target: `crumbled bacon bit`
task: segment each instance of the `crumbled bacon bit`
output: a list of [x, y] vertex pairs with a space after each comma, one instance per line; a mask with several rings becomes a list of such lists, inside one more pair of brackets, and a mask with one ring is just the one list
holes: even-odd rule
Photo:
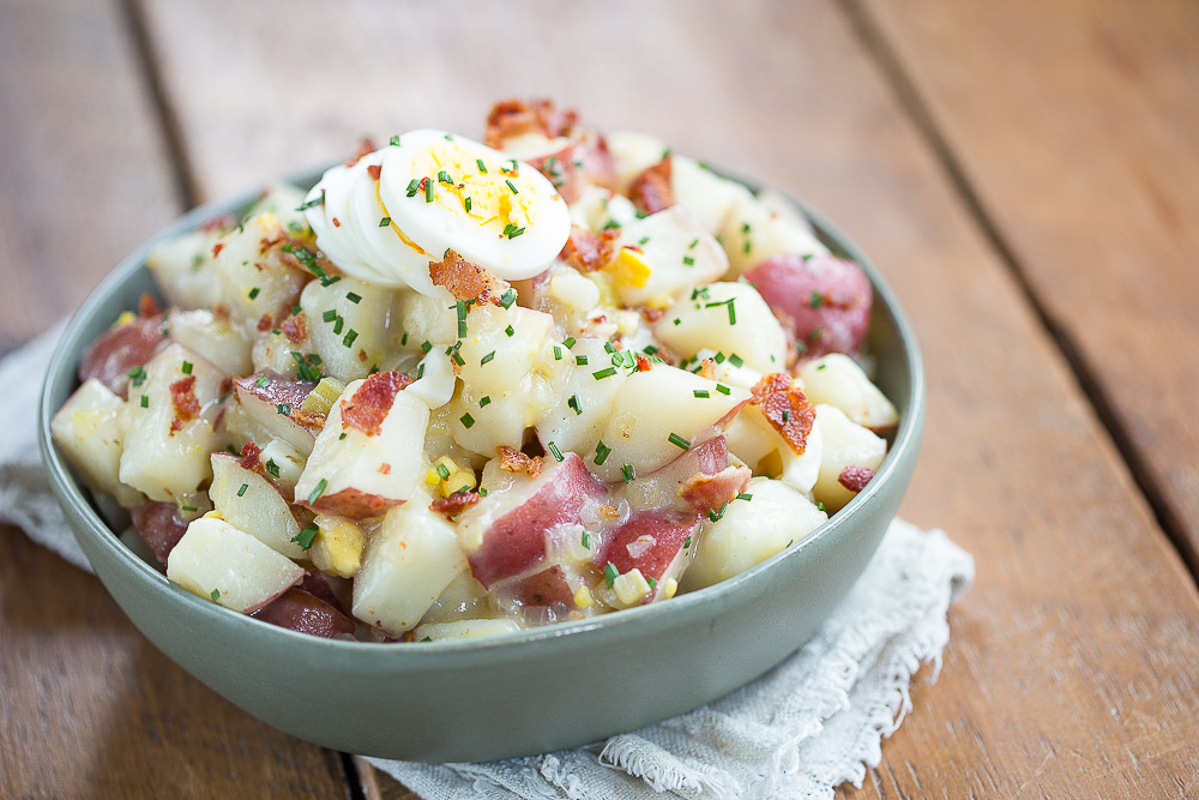
[[377, 181], [380, 180], [381, 172], [381, 165], [370, 165], [367, 169], [368, 174], [372, 179]]
[[518, 99], [511, 99], [495, 103], [488, 116], [484, 143], [493, 148], [501, 148], [505, 139], [536, 130], [551, 139], [568, 134], [577, 122], [577, 113], [572, 110], [557, 111], [550, 100], [540, 99], [529, 102]]
[[345, 166], [349, 167], [353, 165], [362, 158], [378, 149], [370, 138], [364, 138], [360, 141], [358, 149], [353, 157], [349, 160], [345, 162]]
[[263, 314], [257, 324], [257, 330], [260, 332], [265, 332], [271, 330], [273, 326], [272, 318], [270, 314]]
[[253, 471], [257, 471], [260, 465], [261, 448], [251, 441], [247, 441], [243, 446], [240, 452], [240, 466], [245, 469]]
[[380, 464], [378, 471], [380, 474], [387, 475], [391, 474], [391, 465], [385, 462]]
[[163, 312], [154, 297], [147, 293], [143, 293], [139, 298], [138, 311], [138, 316], [143, 319], [160, 315]]
[[340, 221], [337, 217], [333, 217], [332, 220], [332, 224], [336, 227], [341, 227], [341, 225]]
[[341, 401], [341, 408], [343, 425], [356, 428], [369, 436], [379, 434], [382, 424], [394, 402], [396, 395], [410, 383], [411, 379], [397, 371], [377, 372], [367, 377], [351, 398]]
[[212, 307], [212, 312], [215, 319], [219, 321], [227, 321], [230, 317], [230, 311], [227, 305], [223, 303], [215, 303]]
[[715, 361], [711, 358], [706, 358], [701, 361], [700, 369], [697, 373], [699, 376], [709, 380], [715, 380]]
[[356, 488], [348, 487], [335, 493], [322, 495], [313, 505], [306, 502], [300, 504], [321, 513], [338, 515], [356, 520], [380, 516], [393, 507], [400, 505], [405, 501], [364, 492]]
[[700, 472], [693, 475], [685, 481], [677, 493], [696, 510], [702, 512], [718, 511], [725, 503], [730, 502], [747, 487], [752, 474], [750, 469], [742, 465], [728, 465], [718, 472], [710, 474]]
[[451, 519], [463, 510], [477, 503], [481, 499], [478, 493], [466, 491], [458, 491], [444, 498], [435, 499], [428, 508]]
[[629, 188], [628, 195], [638, 210], [646, 214], [652, 214], [672, 206], [676, 203], [671, 186], [671, 160], [669, 155], [658, 163], [647, 168], [635, 178]]
[[297, 345], [304, 343], [308, 339], [307, 318], [303, 316], [293, 316], [285, 320], [281, 326], [281, 330], [288, 340]]
[[227, 228], [231, 228], [236, 224], [236, 220], [234, 216], [230, 214], [225, 214], [206, 221], [200, 225], [199, 230], [205, 233], [209, 233], [218, 232]]
[[212, 255], [213, 259], [216, 259], [225, 246], [224, 242], [219, 242], [213, 245], [212, 251]]
[[451, 249], [441, 261], [429, 264], [430, 276], [435, 284], [443, 286], [458, 300], [466, 301], [475, 300], [482, 302], [499, 297], [510, 288], [510, 284], [486, 269], [463, 258]]
[[201, 409], [198, 401], [195, 395], [194, 388], [196, 381], [196, 375], [188, 375], [170, 384], [170, 392], [177, 419], [182, 423], [192, 420], [199, 416]]
[[750, 403], [758, 405], [763, 416], [787, 442], [797, 455], [803, 455], [815, 418], [815, 407], [801, 390], [795, 386], [791, 377], [785, 373], [775, 373], [764, 376], [753, 388]]
[[636, 365], [636, 372], [646, 372], [652, 370], [652, 360], [647, 356], [639, 354], [635, 355]]
[[541, 458], [528, 455], [506, 445], [496, 447], [497, 454], [501, 457], [500, 468], [505, 471], [512, 473], [524, 472], [533, 478], [537, 478], [541, 472], [543, 462]]
[[641, 308], [641, 316], [649, 325], [654, 325], [660, 321], [664, 315], [664, 311], [660, 309], [651, 308], [647, 306]]
[[597, 234], [572, 225], [571, 233], [558, 258], [582, 272], [592, 272], [603, 268], [613, 259], [615, 251], [615, 241], [620, 233], [614, 229], [604, 230]]
[[861, 492], [869, 482], [873, 478], [875, 474], [874, 470], [866, 467], [856, 466], [847, 466], [841, 472], [838, 478], [838, 483], [848, 490], [855, 493]]

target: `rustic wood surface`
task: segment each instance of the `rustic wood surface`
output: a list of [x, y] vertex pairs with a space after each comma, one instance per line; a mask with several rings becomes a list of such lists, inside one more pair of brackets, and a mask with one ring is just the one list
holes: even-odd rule
[[[15, 290], [0, 295], [0, 335], [16, 341], [48, 326], [89, 288], [107, 265], [186, 201], [215, 198], [343, 156], [363, 134], [381, 137], [420, 125], [476, 133], [492, 100], [511, 95], [554, 96], [603, 129], [634, 128], [658, 133], [679, 150], [758, 176], [809, 200], [852, 234], [888, 276], [921, 336], [929, 379], [929, 424], [922, 461], [901, 513], [922, 526], [944, 528], [978, 560], [977, 582], [949, 614], [953, 633], [937, 683], [915, 682], [912, 711], [854, 797], [1183, 797], [1199, 791], [1193, 745], [1199, 729], [1199, 592], [1170, 536], [1185, 544], [1195, 529], [1195, 471], [1187, 458], [1199, 437], [1186, 401], [1195, 393], [1195, 279], [1187, 268], [1197, 254], [1196, 103], [1195, 6], [1157, 0], [1135, 11], [1097, 1], [996, 4], [837, 0], [717, 2], [346, 3], [131, 0], [127, 6], [66, 0], [38, 4], [38, 14], [7, 0], [0, 3], [0, 97], [24, 112], [0, 121], [0, 270]], [[62, 797], [277, 795], [409, 798], [413, 794], [361, 761], [318, 750], [260, 725], [166, 662], [124, 619], [97, 583], [7, 529], [0, 531], [0, 795]], [[60, 222], [50, 200], [59, 191], [92, 219], [97, 239], [51, 236]], [[67, 153], [73, 170], [34, 190], [11, 176], [48, 154]], [[88, 91], [29, 78], [82, 69], [77, 36], [92, 55]], [[68, 125], [107, 101], [125, 111]], [[130, 182], [113, 196], [114, 174]]]

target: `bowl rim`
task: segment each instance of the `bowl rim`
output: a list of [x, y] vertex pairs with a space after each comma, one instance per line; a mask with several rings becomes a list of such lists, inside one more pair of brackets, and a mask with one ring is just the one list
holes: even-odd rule
[[[220, 606], [177, 586], [120, 540], [119, 534], [104, 522], [53, 442], [49, 424], [58, 408], [51, 406], [52, 398], [64, 388], [61, 384], [78, 385], [75, 376], [80, 354], [87, 345], [81, 333], [109, 298], [145, 267], [147, 257], [155, 247], [224, 214], [242, 212], [266, 190], [253, 191], [199, 205], [162, 227], [118, 263], [72, 315], [56, 344], [44, 378], [38, 405], [38, 444], [52, 484], [65, 513], [75, 515], [92, 538], [126, 567], [162, 591], [179, 593], [196, 614], [219, 615], [225, 624], [249, 626], [255, 636], [273, 637], [278, 646], [294, 651], [317, 648], [350, 655], [367, 669], [378, 660], [425, 666], [449, 665], [476, 658], [477, 653], [599, 637], [617, 637], [626, 627], [638, 625], [661, 626], [685, 616], [705, 616], [757, 583], [759, 574], [774, 570], [789, 559], [804, 558], [805, 552], [838, 535], [881, 490], [907, 453], [919, 449], [926, 398], [922, 360], [913, 329], [895, 295], [876, 266], [843, 231], [814, 209], [786, 192], [770, 187], [800, 210], [820, 239], [839, 249], [863, 267], [872, 286], [876, 306], [880, 301], [893, 321], [910, 384], [899, 426], [875, 478], [849, 503], [804, 538], [744, 572], [703, 589], [677, 595], [668, 602], [635, 607], [582, 620], [568, 621], [472, 639], [436, 641], [398, 647], [388, 643], [324, 639], [278, 627]], [[301, 187], [312, 186], [322, 171], [304, 171], [280, 180]], [[736, 178], [756, 192], [764, 187]]]

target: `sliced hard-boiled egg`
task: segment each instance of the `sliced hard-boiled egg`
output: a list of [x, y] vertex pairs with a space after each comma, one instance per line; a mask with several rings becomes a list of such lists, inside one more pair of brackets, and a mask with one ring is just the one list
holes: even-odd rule
[[441, 260], [448, 249], [507, 280], [520, 280], [541, 273], [559, 253], [570, 234], [570, 210], [548, 179], [534, 168], [482, 144], [440, 131], [418, 130], [393, 139], [391, 145], [366, 155], [350, 166], [340, 165], [328, 170], [307, 196], [305, 216], [316, 234], [318, 248], [345, 273], [382, 286], [408, 286], [423, 294], [440, 297], [447, 293], [432, 282], [428, 265]]

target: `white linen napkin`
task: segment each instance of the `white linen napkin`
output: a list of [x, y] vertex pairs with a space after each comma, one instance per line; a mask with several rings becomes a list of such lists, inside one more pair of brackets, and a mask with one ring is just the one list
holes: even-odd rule
[[[487, 763], [435, 765], [367, 759], [428, 800], [467, 800], [471, 798], [644, 798], [670, 794], [686, 798], [831, 798], [837, 785], [848, 780], [860, 787], [867, 770], [881, 760], [881, 738], [895, 732], [911, 708], [909, 682], [922, 663], [932, 662], [934, 681], [949, 634], [947, 608], [974, 577], [973, 558], [939, 531], [926, 532], [896, 518], [861, 579], [812, 640], [764, 677], [688, 714], [590, 746], [532, 757]], [[51, 493], [37, 447], [36, 418], [40, 380], [62, 326], [56, 327], [0, 361], [0, 416], [8, 430], [0, 442], [0, 521], [18, 525], [32, 538], [81, 568], [89, 569]]]

